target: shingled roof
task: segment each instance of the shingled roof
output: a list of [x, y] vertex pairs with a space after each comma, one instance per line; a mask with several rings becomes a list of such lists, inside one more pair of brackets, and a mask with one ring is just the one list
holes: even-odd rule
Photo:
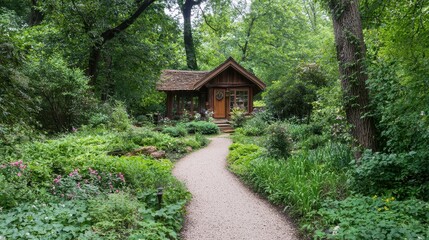
[[161, 91], [198, 90], [205, 84], [208, 82], [221, 72], [231, 67], [240, 73], [248, 79], [257, 85], [261, 90], [265, 89], [265, 84], [254, 75], [246, 70], [240, 65], [231, 57], [223, 63], [211, 71], [195, 71], [173, 70], [163, 70], [161, 75], [160, 80], [157, 85], [157, 90]]
[[160, 80], [157, 85], [157, 90], [164, 91], [190, 90], [194, 90], [194, 85], [206, 76], [210, 71], [194, 71], [172, 70], [163, 70], [161, 75]]

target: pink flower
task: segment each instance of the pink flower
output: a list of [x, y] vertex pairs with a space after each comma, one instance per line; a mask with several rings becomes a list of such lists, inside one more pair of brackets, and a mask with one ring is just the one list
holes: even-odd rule
[[119, 193], [119, 190], [117, 188], [116, 193]]
[[79, 181], [77, 184], [78, 189], [79, 188], [80, 189], [81, 188], [80, 183]]
[[11, 166], [19, 166], [24, 162], [22, 160], [18, 160], [18, 161], [10, 163]]
[[56, 184], [59, 184], [61, 180], [61, 175], [59, 175], [54, 179], [54, 183]]
[[98, 175], [98, 172], [95, 170], [91, 168], [89, 168], [89, 170], [90, 174], [94, 175]]
[[118, 173], [117, 175], [120, 179], [121, 181], [125, 183], [125, 179], [123, 174], [122, 173]]
[[78, 171], [80, 171], [78, 169], [74, 169], [73, 172], [72, 172], [68, 175], [71, 177], [77, 175], [78, 175]]
[[22, 175], [21, 172], [18, 172], [17, 175], [19, 177], [23, 176]]

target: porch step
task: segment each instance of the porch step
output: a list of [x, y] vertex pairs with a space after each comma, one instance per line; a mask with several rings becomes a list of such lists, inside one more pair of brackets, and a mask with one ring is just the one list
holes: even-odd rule
[[229, 119], [214, 119], [214, 121], [213, 121], [219, 128], [221, 132], [226, 133], [232, 133], [234, 132], [234, 128], [233, 128], [228, 120]]

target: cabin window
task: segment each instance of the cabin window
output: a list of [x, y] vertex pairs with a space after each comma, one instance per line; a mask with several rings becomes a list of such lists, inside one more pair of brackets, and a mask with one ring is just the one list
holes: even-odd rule
[[249, 100], [249, 93], [248, 89], [232, 89], [228, 92], [230, 92], [229, 103], [230, 101], [230, 109], [238, 108], [246, 111], [247, 112], [248, 112]]
[[194, 114], [199, 111], [199, 97], [197, 96], [179, 95], [175, 95], [173, 99], [173, 114], [178, 115], [179, 115], [183, 114], [184, 110], [188, 111], [190, 114]]

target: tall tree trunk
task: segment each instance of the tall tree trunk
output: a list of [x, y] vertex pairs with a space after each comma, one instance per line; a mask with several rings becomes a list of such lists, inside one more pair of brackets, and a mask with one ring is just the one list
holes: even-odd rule
[[244, 46], [239, 45], [241, 49], [242, 53], [241, 62], [245, 62], [247, 60], [248, 50], [248, 46], [250, 39], [251, 34], [254, 24], [258, 17], [256, 16], [252, 16], [247, 30], [246, 35]]
[[140, 3], [138, 8], [130, 17], [126, 19], [118, 25], [116, 27], [108, 29], [100, 35], [101, 41], [97, 40], [91, 48], [88, 61], [88, 65], [87, 74], [90, 78], [89, 85], [94, 86], [95, 85], [97, 76], [98, 65], [99, 59], [100, 61], [101, 50], [104, 44], [108, 41], [114, 38], [118, 33], [122, 32], [135, 22], [138, 18], [155, 0], [146, 0]]
[[181, 4], [181, 9], [184, 20], [184, 42], [186, 55], [186, 59], [188, 68], [194, 70], [198, 70], [197, 60], [196, 57], [196, 52], [193, 39], [192, 32], [191, 18], [192, 8], [195, 5], [200, 3], [192, 0], [185, 0], [185, 2]]
[[29, 21], [29, 25], [32, 26], [40, 24], [43, 19], [43, 15], [41, 11], [38, 8], [38, 0], [31, 0], [31, 9]]
[[[366, 50], [364, 42], [360, 15], [357, 0], [330, 0], [329, 4], [333, 17], [333, 22], [338, 62], [343, 94], [345, 99], [345, 108], [347, 121], [352, 125], [351, 135], [357, 140], [357, 145], [364, 148], [371, 149], [375, 151], [377, 148], [375, 136], [377, 135], [373, 118], [365, 115], [368, 111], [369, 99], [369, 93], [366, 87], [366, 80], [369, 78], [365, 72], [364, 58], [365, 60]], [[358, 160], [361, 154], [359, 150], [355, 155]]]

